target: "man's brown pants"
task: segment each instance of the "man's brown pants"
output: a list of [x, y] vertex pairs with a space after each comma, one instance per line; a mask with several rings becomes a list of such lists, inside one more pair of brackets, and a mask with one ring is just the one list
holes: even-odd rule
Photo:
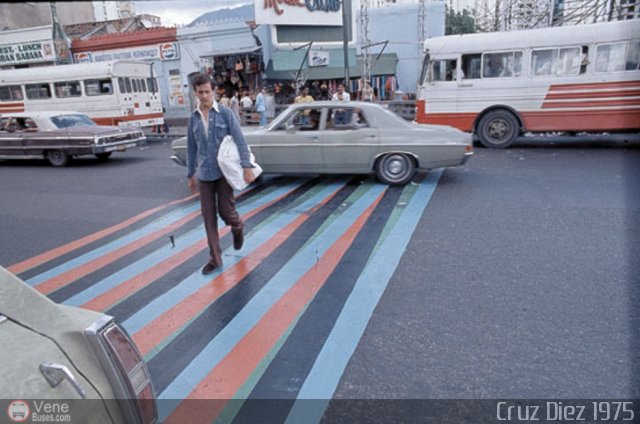
[[222, 255], [218, 230], [218, 221], [217, 217], [218, 211], [223, 221], [230, 226], [233, 233], [241, 232], [243, 228], [243, 223], [236, 209], [236, 207], [233, 189], [224, 178], [213, 181], [199, 181], [200, 189], [201, 210], [206, 231], [210, 253], [209, 264], [218, 267], [222, 266]]

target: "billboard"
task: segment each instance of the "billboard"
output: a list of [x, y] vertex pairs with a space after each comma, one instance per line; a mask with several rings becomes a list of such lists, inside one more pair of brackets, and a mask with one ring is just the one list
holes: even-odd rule
[[342, 0], [254, 0], [255, 18], [256, 24], [285, 25], [342, 26]]

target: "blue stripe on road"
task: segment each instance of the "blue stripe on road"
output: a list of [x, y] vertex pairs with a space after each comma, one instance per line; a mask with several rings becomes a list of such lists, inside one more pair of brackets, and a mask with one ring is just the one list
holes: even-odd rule
[[[225, 263], [222, 270], [217, 271], [213, 274], [205, 276], [198, 270], [181, 282], [174, 288], [158, 298], [132, 316], [124, 322], [125, 328], [132, 334], [136, 333], [152, 321], [178, 303], [214, 279], [217, 275], [244, 258], [234, 253], [235, 251], [230, 248], [224, 251]], [[245, 240], [243, 250], [248, 252], [257, 248], [266, 242], [289, 223], [297, 218], [299, 214], [314, 207], [320, 200], [327, 197], [343, 185], [345, 181], [329, 184], [315, 195], [308, 199], [296, 208], [298, 213], [287, 211], [269, 225], [262, 227], [258, 230], [254, 230]]]
[[182, 399], [187, 397], [195, 385], [205, 377], [257, 323], [269, 310], [315, 263], [355, 221], [378, 197], [388, 187], [378, 184], [373, 185], [363, 184], [347, 200], [360, 196], [346, 210], [334, 212], [340, 215], [331, 224], [318, 230], [322, 235], [314, 237], [314, 243], [308, 243], [293, 255], [291, 259], [263, 288], [199, 354], [157, 398], [168, 401], [159, 402], [159, 415], [161, 421], [170, 415], [178, 404], [167, 400]]
[[[436, 187], [443, 170], [429, 174], [418, 189], [394, 226], [375, 252], [358, 280], [337, 321], [330, 335], [317, 358], [313, 367], [303, 385], [296, 401], [287, 419], [286, 424], [309, 423], [319, 423], [336, 389], [342, 375], [362, 336], [377, 304], [385, 290]], [[315, 399], [310, 403], [308, 399]]]
[[74, 268], [82, 265], [127, 245], [133, 242], [167, 226], [183, 218], [189, 214], [199, 209], [199, 203], [195, 202], [191, 202], [190, 204], [180, 208], [148, 224], [141, 228], [82, 255], [27, 280], [28, 285], [34, 286], [57, 276]]

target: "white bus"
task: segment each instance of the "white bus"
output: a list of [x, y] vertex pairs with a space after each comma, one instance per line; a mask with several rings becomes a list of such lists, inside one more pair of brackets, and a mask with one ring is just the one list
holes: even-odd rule
[[444, 36], [427, 39], [424, 43], [425, 57], [417, 91], [416, 121], [420, 123], [449, 125], [475, 134], [484, 146], [502, 148], [510, 146], [519, 135], [529, 132], [637, 132], [640, 128], [640, 22], [634, 20], [592, 24], [505, 32]]
[[142, 126], [158, 125], [164, 122], [160, 95], [157, 82], [153, 74], [152, 64], [138, 61], [117, 61], [4, 70], [0, 71], [0, 114], [10, 112], [70, 110], [86, 113], [99, 125], [115, 125], [132, 124]]

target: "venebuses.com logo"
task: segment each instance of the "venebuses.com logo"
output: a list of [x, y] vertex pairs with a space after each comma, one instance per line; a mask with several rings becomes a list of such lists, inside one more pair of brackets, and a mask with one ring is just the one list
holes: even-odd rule
[[26, 401], [20, 400], [13, 400], [9, 405], [7, 409], [7, 414], [10, 419], [14, 422], [26, 422], [29, 418], [30, 414], [30, 410], [29, 405]]

